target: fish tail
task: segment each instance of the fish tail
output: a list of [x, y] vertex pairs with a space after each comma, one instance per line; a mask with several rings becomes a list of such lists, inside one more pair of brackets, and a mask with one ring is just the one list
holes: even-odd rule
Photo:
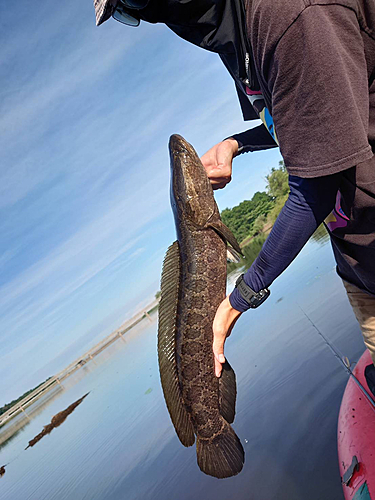
[[198, 434], [196, 443], [197, 449], [197, 461], [202, 472], [217, 478], [225, 478], [233, 476], [239, 473], [242, 469], [244, 461], [244, 451], [241, 443], [238, 437], [229, 424], [223, 418], [223, 431], [211, 438], [203, 438]]

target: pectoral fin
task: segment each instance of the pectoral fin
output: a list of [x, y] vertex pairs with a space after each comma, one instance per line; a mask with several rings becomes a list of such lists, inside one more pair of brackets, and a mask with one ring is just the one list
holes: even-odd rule
[[235, 373], [230, 365], [227, 360], [222, 367], [222, 373], [219, 379], [219, 409], [220, 413], [228, 423], [233, 423], [235, 415], [236, 391], [236, 382]]
[[227, 252], [226, 259], [227, 257], [227, 262], [238, 263], [239, 263], [241, 259], [241, 255], [230, 246], [227, 246]]
[[228, 227], [220, 220], [216, 220], [218, 221], [211, 222], [209, 223], [209, 227], [211, 227], [240, 254], [243, 255], [242, 251], [235, 237]]
[[180, 255], [178, 242], [176, 241], [169, 247], [166, 255], [164, 261], [161, 280], [161, 298], [159, 308], [158, 341], [158, 352], [159, 368], [162, 387], [166, 403], [171, 419], [181, 443], [185, 446], [192, 446], [195, 440], [195, 436], [192, 423], [183, 403], [179, 381], [176, 353], [176, 324], [179, 288], [180, 284]]

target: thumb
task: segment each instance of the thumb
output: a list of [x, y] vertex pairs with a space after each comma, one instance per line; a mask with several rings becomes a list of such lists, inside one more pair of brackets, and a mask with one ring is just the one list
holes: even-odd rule
[[224, 340], [216, 340], [215, 338], [213, 345], [213, 350], [215, 357], [216, 358], [218, 362], [223, 363], [225, 362], [224, 351]]
[[215, 337], [213, 344], [214, 361], [215, 367], [215, 376], [220, 377], [222, 370], [222, 364], [225, 363], [224, 349], [225, 335], [223, 338], [219, 338]]

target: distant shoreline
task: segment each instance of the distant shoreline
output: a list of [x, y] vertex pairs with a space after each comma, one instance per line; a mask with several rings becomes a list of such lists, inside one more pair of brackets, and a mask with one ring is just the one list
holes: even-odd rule
[[155, 300], [131, 318], [123, 323], [122, 325], [70, 364], [56, 375], [50, 377], [44, 382], [40, 384], [35, 388], [28, 391], [18, 398], [0, 408], [0, 437], [1, 435], [1, 428], [14, 417], [22, 412], [27, 416], [26, 409], [45, 394], [54, 388], [58, 387], [60, 383], [90, 361], [121, 337], [125, 341], [127, 340], [122, 336], [144, 320], [147, 319], [151, 320], [150, 316], [158, 309], [159, 305], [160, 297], [156, 297]]

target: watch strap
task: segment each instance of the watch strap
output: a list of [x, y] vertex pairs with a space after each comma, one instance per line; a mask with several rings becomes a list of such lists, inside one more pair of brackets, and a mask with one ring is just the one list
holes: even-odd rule
[[260, 292], [255, 292], [252, 288], [245, 283], [244, 278], [244, 274], [241, 274], [238, 278], [235, 285], [239, 292], [241, 296], [248, 304], [250, 308], [256, 308], [260, 305], [267, 299], [270, 294], [269, 289], [265, 288], [259, 291]]

